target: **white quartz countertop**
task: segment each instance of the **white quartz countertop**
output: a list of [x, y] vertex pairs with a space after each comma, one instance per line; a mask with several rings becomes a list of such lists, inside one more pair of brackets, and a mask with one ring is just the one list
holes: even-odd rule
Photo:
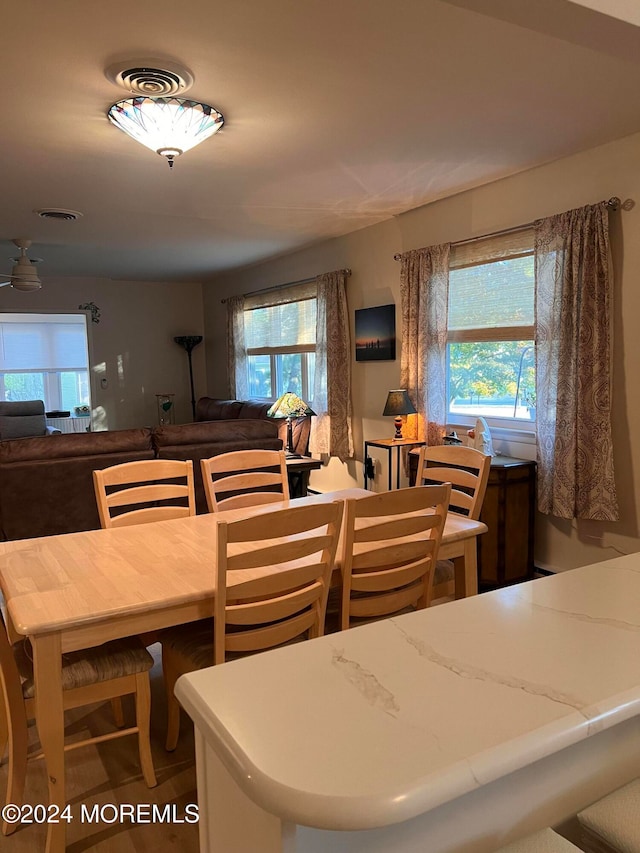
[[181, 703], [244, 792], [262, 808], [292, 822], [326, 829], [349, 830], [384, 826], [414, 817], [640, 713], [640, 554], [634, 554], [239, 660], [184, 676], [176, 687]]

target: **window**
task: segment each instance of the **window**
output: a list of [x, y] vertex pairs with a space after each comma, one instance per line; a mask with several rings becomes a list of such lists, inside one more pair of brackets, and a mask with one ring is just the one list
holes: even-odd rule
[[528, 230], [452, 247], [450, 264], [447, 351], [448, 421], [465, 424], [477, 416], [529, 421], [535, 420], [534, 271], [533, 231]]
[[43, 399], [46, 411], [65, 410], [72, 411], [75, 406], [90, 404], [89, 369], [86, 320], [85, 314], [34, 314], [5, 313], [0, 315], [0, 399], [9, 401]]
[[315, 282], [248, 297], [245, 301], [244, 320], [249, 396], [260, 398], [276, 398], [286, 391], [292, 391], [308, 402], [312, 400], [315, 365], [316, 323], [316, 289]]

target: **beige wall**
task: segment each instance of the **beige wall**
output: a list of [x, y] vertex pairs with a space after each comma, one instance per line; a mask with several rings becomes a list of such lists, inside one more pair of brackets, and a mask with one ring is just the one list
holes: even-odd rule
[[[192, 421], [187, 358], [185, 351], [172, 340], [174, 336], [182, 334], [205, 334], [202, 310], [202, 286], [198, 283], [127, 282], [95, 278], [47, 278], [44, 264], [41, 273], [43, 288], [35, 293], [22, 293], [6, 287], [0, 289], [0, 310], [75, 311], [81, 303], [94, 302], [101, 310], [100, 323], [89, 323], [92, 377], [92, 399], [95, 428], [116, 429], [157, 424], [156, 393], [176, 393], [176, 422]], [[193, 353], [196, 397], [205, 393], [205, 341]], [[102, 378], [107, 379], [107, 389], [100, 387]]]
[[[631, 431], [640, 421], [640, 385], [634, 371], [640, 363], [640, 335], [637, 330], [640, 304], [640, 135], [636, 135], [520, 174], [403, 214], [386, 222], [263, 264], [221, 277], [204, 286], [207, 350], [208, 392], [214, 396], [226, 396], [225, 346], [226, 326], [221, 297], [291, 281], [346, 266], [353, 271], [347, 287], [352, 325], [354, 309], [396, 302], [398, 327], [400, 322], [399, 266], [392, 258], [396, 252], [446, 241], [455, 241], [509, 227], [615, 195], [639, 202], [633, 210], [612, 217], [612, 240], [616, 270], [614, 377], [614, 441], [621, 519], [617, 524], [576, 523], [538, 516], [536, 535], [536, 559], [538, 564], [559, 570], [613, 557], [619, 552], [639, 551], [637, 492], [640, 475], [640, 448]], [[312, 476], [312, 487], [324, 490], [362, 483], [362, 441], [391, 434], [391, 421], [381, 416], [388, 389], [399, 386], [400, 358], [393, 362], [353, 363], [354, 436], [358, 462], [343, 466], [336, 460]]]

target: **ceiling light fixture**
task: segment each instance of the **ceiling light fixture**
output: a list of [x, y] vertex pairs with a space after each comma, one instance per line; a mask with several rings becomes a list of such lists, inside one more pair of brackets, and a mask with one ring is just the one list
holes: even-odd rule
[[26, 254], [27, 249], [31, 246], [31, 240], [24, 238], [17, 238], [12, 241], [20, 250], [20, 256], [16, 258], [11, 258], [15, 265], [10, 273], [2, 284], [10, 284], [14, 289], [27, 292], [37, 290], [41, 288], [42, 284], [37, 274], [36, 268], [33, 264], [42, 259], [29, 259]]
[[216, 133], [224, 125], [224, 119], [221, 113], [213, 107], [196, 101], [173, 97], [133, 97], [113, 104], [107, 114], [110, 121], [129, 136], [167, 159], [169, 166], [173, 166], [174, 159]]

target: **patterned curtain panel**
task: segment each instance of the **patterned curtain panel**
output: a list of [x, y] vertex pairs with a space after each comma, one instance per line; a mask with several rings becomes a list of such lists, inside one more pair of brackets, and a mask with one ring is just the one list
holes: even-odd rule
[[342, 270], [317, 276], [317, 309], [316, 358], [313, 406], [317, 416], [314, 420], [310, 438], [310, 449], [312, 453], [325, 454], [337, 457], [343, 461], [354, 457], [352, 430], [351, 385], [351, 352], [346, 291], [346, 272]]
[[248, 396], [247, 360], [245, 340], [244, 317], [244, 296], [239, 296], [227, 298], [227, 360], [229, 383], [229, 399], [247, 400]]
[[418, 412], [417, 416], [408, 416], [406, 437], [426, 440], [429, 445], [442, 444], [447, 411], [446, 386], [446, 361], [450, 244], [443, 244], [404, 253], [401, 257], [402, 351], [401, 358], [401, 387], [406, 389]]
[[618, 520], [618, 506], [614, 478], [611, 424], [611, 273], [608, 222], [606, 205], [598, 204], [562, 213], [537, 222], [535, 230], [536, 324], [536, 375], [538, 482], [538, 507], [541, 512], [559, 517], [599, 520]]

